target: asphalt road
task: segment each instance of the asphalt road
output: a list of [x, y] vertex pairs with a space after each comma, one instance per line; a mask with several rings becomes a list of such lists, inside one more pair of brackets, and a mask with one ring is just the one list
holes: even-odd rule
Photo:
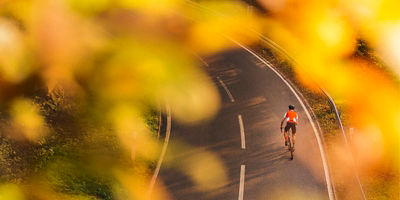
[[[276, 74], [253, 56], [244, 50], [234, 50], [206, 59], [204, 69], [218, 88], [222, 100], [222, 106], [215, 119], [196, 125], [184, 125], [172, 120], [171, 141], [182, 141], [194, 147], [198, 147], [215, 153], [224, 163], [228, 177], [228, 183], [222, 187], [215, 190], [206, 192], [197, 190], [191, 180], [180, 171], [173, 168], [161, 167], [160, 178], [170, 192], [173, 199], [185, 200], [210, 199], [226, 200], [239, 199], [251, 200], [262, 199], [289, 199], [288, 195], [295, 199], [329, 199], [326, 180], [320, 151], [315, 134], [310, 122], [295, 95]], [[279, 130], [280, 122], [289, 104], [294, 104], [299, 115], [299, 121], [296, 148], [294, 160], [289, 159], [289, 154], [284, 145], [283, 137]], [[187, 151], [180, 154], [172, 155], [176, 164], [187, 156], [192, 156]]]

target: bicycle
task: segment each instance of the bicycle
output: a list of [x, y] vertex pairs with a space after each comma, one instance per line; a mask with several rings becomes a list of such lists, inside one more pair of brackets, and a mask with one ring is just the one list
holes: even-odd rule
[[[290, 153], [290, 160], [293, 160], [294, 156], [294, 146], [292, 142], [292, 131], [290, 128], [287, 133], [288, 135], [288, 150]], [[282, 128], [281, 131], [282, 133]]]

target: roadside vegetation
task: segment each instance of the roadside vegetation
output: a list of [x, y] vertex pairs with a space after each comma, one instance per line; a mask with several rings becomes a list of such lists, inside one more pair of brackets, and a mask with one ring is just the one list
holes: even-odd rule
[[[35, 106], [36, 104], [51, 130], [50, 137], [44, 138], [33, 144], [26, 141], [15, 140], [9, 137], [2, 136], [0, 144], [1, 145], [0, 152], [1, 157], [0, 164], [0, 173], [1, 181], [16, 184], [26, 184], [23, 188], [33, 192], [29, 196], [34, 199], [51, 198], [47, 190], [40, 193], [34, 192], [36, 186], [31, 184], [45, 184], [45, 182], [51, 183], [51, 186], [42, 186], [44, 190], [53, 189], [55, 193], [61, 193], [79, 199], [102, 199], [106, 200], [115, 199], [115, 188], [118, 181], [114, 176], [111, 169], [116, 166], [129, 168], [132, 163], [131, 155], [124, 152], [120, 145], [117, 137], [104, 129], [110, 129], [105, 126], [97, 127], [84, 121], [77, 122], [73, 117], [75, 111], [69, 109], [75, 106], [66, 104], [65, 98], [62, 90], [57, 90], [52, 97], [46, 95], [33, 97]], [[158, 113], [154, 108], [148, 107], [144, 111], [144, 118], [152, 136], [156, 138], [158, 129]], [[1, 193], [12, 199], [13, 197], [9, 190], [13, 188], [20, 191], [11, 185], [3, 185], [0, 189]], [[153, 163], [140, 157], [135, 162], [140, 162], [149, 167], [146, 171], [150, 177]], [[43, 179], [39, 183], [31, 181], [36, 177]], [[96, 135], [91, 135], [92, 131], [96, 131]], [[101, 168], [94, 165], [102, 165]], [[39, 95], [39, 91], [34, 93]]]

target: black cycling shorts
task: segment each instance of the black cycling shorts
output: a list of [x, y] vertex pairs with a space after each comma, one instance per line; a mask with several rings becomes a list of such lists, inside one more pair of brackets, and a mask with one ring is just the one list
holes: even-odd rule
[[296, 123], [287, 122], [287, 123], [284, 130], [286, 131], [284, 132], [288, 132], [290, 128], [291, 130], [292, 128], [292, 133], [295, 134], [296, 132]]

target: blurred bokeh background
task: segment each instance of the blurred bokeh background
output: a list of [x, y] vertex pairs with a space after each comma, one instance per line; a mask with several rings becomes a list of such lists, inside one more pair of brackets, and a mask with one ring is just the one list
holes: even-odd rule
[[[258, 44], [260, 35], [266, 36], [284, 49], [296, 62], [292, 63], [297, 78], [309, 89], [318, 92], [319, 87], [326, 89], [342, 106], [348, 124], [356, 130], [353, 142], [361, 174], [387, 174], [384, 178], [395, 183], [399, 176], [400, 106], [400, 3], [396, 0], [269, 0], [249, 1], [122, 0], [0, 0], [0, 124], [1, 128], [0, 155], [0, 199], [148, 199], [148, 184], [161, 147], [157, 137], [158, 114], [165, 111], [165, 105], [169, 105], [174, 118], [183, 123], [199, 123], [212, 117], [219, 108], [220, 102], [216, 88], [201, 69], [197, 56], [207, 56], [218, 52], [237, 47], [230, 38], [248, 46]], [[226, 178], [224, 173], [209, 174], [213, 179], [202, 178], [201, 169], [183, 173], [193, 177], [201, 189], [208, 190], [220, 186]], [[216, 156], [209, 152], [203, 152], [191, 161], [203, 166], [211, 163], [214, 170], [223, 172], [224, 168]], [[161, 185], [153, 190], [152, 199], [167, 199], [168, 193]], [[340, 162], [348, 160], [342, 146], [338, 145], [333, 154]], [[182, 144], [177, 149], [191, 148]]]

